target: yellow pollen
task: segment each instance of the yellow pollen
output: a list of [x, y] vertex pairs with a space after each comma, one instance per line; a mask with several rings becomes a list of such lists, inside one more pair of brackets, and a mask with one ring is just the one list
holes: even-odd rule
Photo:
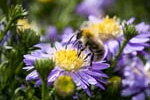
[[100, 23], [98, 23], [98, 28], [100, 36], [102, 36], [103, 39], [107, 39], [111, 37], [117, 37], [119, 34], [120, 36], [121, 28], [119, 24], [116, 20], [116, 17], [110, 18], [107, 16], [103, 19], [102, 19]]
[[103, 41], [114, 38], [117, 38], [121, 33], [121, 28], [119, 22], [116, 21], [116, 17], [110, 18], [107, 16], [100, 21], [101, 22], [95, 23], [91, 23], [86, 27], [82, 28], [83, 33], [85, 33], [82, 35], [88, 35], [96, 37], [98, 37]]
[[72, 71], [80, 69], [84, 64], [84, 58], [82, 53], [79, 58], [77, 53], [78, 52], [73, 49], [68, 50], [64, 49], [65, 50], [56, 51], [54, 55], [54, 59], [56, 63], [57, 66], [63, 69], [68, 71]]

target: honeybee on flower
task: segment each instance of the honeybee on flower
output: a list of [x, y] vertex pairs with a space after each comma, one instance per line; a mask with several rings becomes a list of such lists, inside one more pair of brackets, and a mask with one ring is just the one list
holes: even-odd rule
[[[125, 33], [123, 29], [124, 29], [124, 26], [123, 26], [121, 21], [115, 17], [111, 18], [108, 16], [105, 17], [101, 19], [99, 19], [93, 16], [89, 16], [89, 21], [85, 22], [86, 23], [81, 26], [81, 31], [82, 29], [83, 33], [87, 33], [87, 31], [91, 35], [98, 38], [97, 39], [96, 41], [101, 41], [101, 44], [103, 44], [105, 48], [105, 51], [109, 52], [107, 57], [109, 60], [110, 56], [113, 58], [115, 57], [120, 47], [120, 45], [123, 41], [125, 39], [124, 35]], [[142, 22], [142, 23], [135, 25], [135, 30], [138, 32], [137, 35], [136, 35], [129, 40], [127, 40], [128, 42], [123, 50], [123, 54], [127, 54], [139, 51], [142, 51], [145, 47], [149, 46], [148, 43], [149, 40], [150, 42], [150, 30], [149, 32], [150, 28], [149, 25], [146, 24]], [[64, 44], [68, 42], [66, 41], [69, 41], [69, 39], [66, 39], [69, 37], [69, 36], [67, 33], [67, 36], [68, 37], [63, 39], [65, 40], [62, 40], [63, 45]], [[135, 19], [131, 19], [125, 22], [129, 23], [127, 24], [132, 24], [134, 20]], [[74, 43], [72, 42], [77, 40], [77, 38], [75, 37], [73, 37], [70, 43]], [[74, 33], [70, 33], [70, 36], [71, 38], [74, 34]], [[65, 35], [64, 33], [64, 37], [65, 37]]]

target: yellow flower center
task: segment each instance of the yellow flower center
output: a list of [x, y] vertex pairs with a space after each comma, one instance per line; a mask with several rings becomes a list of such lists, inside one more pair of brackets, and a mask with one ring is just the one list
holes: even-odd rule
[[118, 22], [117, 22], [115, 17], [111, 18], [110, 19], [107, 15], [106, 17], [102, 19], [99, 23], [92, 23], [88, 26], [83, 28], [82, 29], [85, 34], [89, 33], [87, 34], [92, 34], [99, 37], [100, 39], [104, 41], [110, 39], [110, 38], [114, 38], [119, 36], [121, 32], [121, 28]]
[[69, 49], [71, 50], [63, 49], [65, 50], [60, 50], [55, 52], [54, 56], [54, 60], [55, 60], [57, 66], [65, 70], [70, 71], [78, 70], [79, 69], [85, 64], [83, 55], [82, 52], [79, 58], [78, 55], [77, 51], [73, 50], [75, 49]]
[[121, 28], [118, 22], [117, 22], [115, 17], [111, 18], [110, 19], [107, 15], [99, 24], [99, 34], [103, 35], [104, 34], [108, 35], [117, 36], [119, 33], [120, 35], [121, 29]]

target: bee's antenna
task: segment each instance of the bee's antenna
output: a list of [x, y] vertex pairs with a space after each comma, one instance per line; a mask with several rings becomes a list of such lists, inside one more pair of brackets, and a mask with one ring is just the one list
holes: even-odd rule
[[67, 47], [67, 46], [71, 41], [75, 35], [75, 34], [70, 37], [72, 38], [70, 38], [65, 46], [66, 49]]
[[[68, 43], [67, 43], [65, 48], [67, 48], [67, 45], [70, 43], [74, 36], [76, 36], [76, 39], [73, 44], [78, 41], [78, 37], [79, 39], [78, 34], [82, 31], [78, 30], [75, 32], [74, 31], [74, 35], [69, 39]], [[79, 34], [79, 36], [80, 36], [80, 35]]]
[[[73, 38], [73, 37], [77, 35], [79, 31], [74, 32], [74, 35], [71, 36], [71, 37], [68, 41], [65, 47], [66, 49], [67, 47], [67, 46], [71, 41]], [[77, 39], [74, 41], [74, 44], [77, 40]]]

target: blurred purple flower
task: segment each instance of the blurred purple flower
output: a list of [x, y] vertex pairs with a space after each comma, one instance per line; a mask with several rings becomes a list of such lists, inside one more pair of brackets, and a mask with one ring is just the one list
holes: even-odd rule
[[[65, 27], [63, 34], [62, 33], [61, 38], [62, 42], [61, 40], [62, 43], [67, 43], [68, 42], [70, 38], [70, 34], [74, 34], [74, 32], [72, 28], [71, 27], [67, 27], [66, 29]], [[74, 37], [74, 39], [75, 39], [75, 38]]]
[[45, 36], [44, 34], [41, 38], [41, 41], [49, 41], [53, 42], [59, 39], [59, 37], [57, 29], [55, 26], [49, 26], [47, 30], [46, 31]]
[[[2, 41], [0, 41], [0, 46], [4, 45], [4, 44], [11, 35], [9, 31], [8, 31], [6, 35], [3, 37]], [[0, 23], [0, 34], [1, 32], [4, 28], [5, 27], [1, 24], [3, 23]]]
[[78, 14], [79, 13], [81, 15], [87, 16], [92, 15], [99, 17], [102, 17], [104, 15], [103, 8], [107, 7], [113, 3], [115, 1], [113, 0], [84, 0], [77, 6], [76, 10]]
[[81, 14], [79, 15], [83, 15], [87, 16], [92, 15], [99, 16], [101, 13], [100, 14], [101, 10], [100, 12], [100, 7], [102, 3], [102, 1], [100, 0], [85, 0], [78, 5], [76, 11], [77, 9], [77, 13]]
[[[41, 37], [41, 41], [49, 41], [53, 42], [62, 40], [64, 37], [67, 37], [67, 35], [60, 35], [58, 32], [57, 28], [54, 26], [49, 26], [47, 30], [46, 31], [45, 35], [44, 35]], [[62, 34], [73, 33], [73, 29], [71, 27], [67, 27], [63, 30]]]
[[122, 83], [123, 89], [121, 94], [123, 95], [121, 96], [132, 96], [132, 100], [145, 100], [146, 98], [146, 96], [150, 96], [150, 95], [148, 95], [150, 92], [150, 86], [149, 88], [150, 80], [150, 73], [149, 75], [150, 67], [150, 61], [147, 61], [145, 65], [144, 64], [139, 58], [135, 57], [129, 59], [130, 61], [128, 65], [124, 68], [123, 75], [124, 79], [123, 77]]
[[110, 6], [114, 4], [116, 1], [117, 0], [102, 0], [103, 2], [101, 6], [101, 8], [105, 8]]
[[[67, 75], [71, 76], [73, 80], [77, 87], [79, 87], [85, 90], [88, 95], [91, 96], [91, 94], [88, 87], [90, 85], [94, 85], [98, 87], [103, 90], [105, 89], [103, 85], [101, 84], [105, 84], [108, 82], [104, 79], [109, 77], [104, 73], [101, 71], [108, 68], [109, 66], [109, 64], [105, 63], [103, 62], [105, 61], [93, 62], [93, 66], [88, 65], [90, 64], [89, 61], [90, 57], [87, 57], [85, 60], [85, 53], [81, 54], [83, 56], [79, 57], [78, 58], [77, 52], [78, 51], [71, 46], [73, 45], [67, 45], [67, 48], [59, 43], [55, 43], [55, 48], [57, 49], [51, 48], [49, 44], [38, 44], [34, 46], [39, 48], [41, 48], [37, 50], [32, 52], [31, 54], [24, 55], [24, 61], [27, 67], [23, 67], [28, 71], [34, 69], [34, 63], [37, 59], [48, 58], [53, 58], [54, 62], [55, 60], [56, 65], [52, 71], [50, 73], [47, 79], [48, 80], [48, 84], [50, 84], [56, 80], [59, 76], [63, 75]], [[36, 80], [36, 86], [41, 84], [41, 81], [38, 74], [36, 70], [33, 70], [28, 76], [27, 74], [26, 80], [30, 81], [31, 80]]]

